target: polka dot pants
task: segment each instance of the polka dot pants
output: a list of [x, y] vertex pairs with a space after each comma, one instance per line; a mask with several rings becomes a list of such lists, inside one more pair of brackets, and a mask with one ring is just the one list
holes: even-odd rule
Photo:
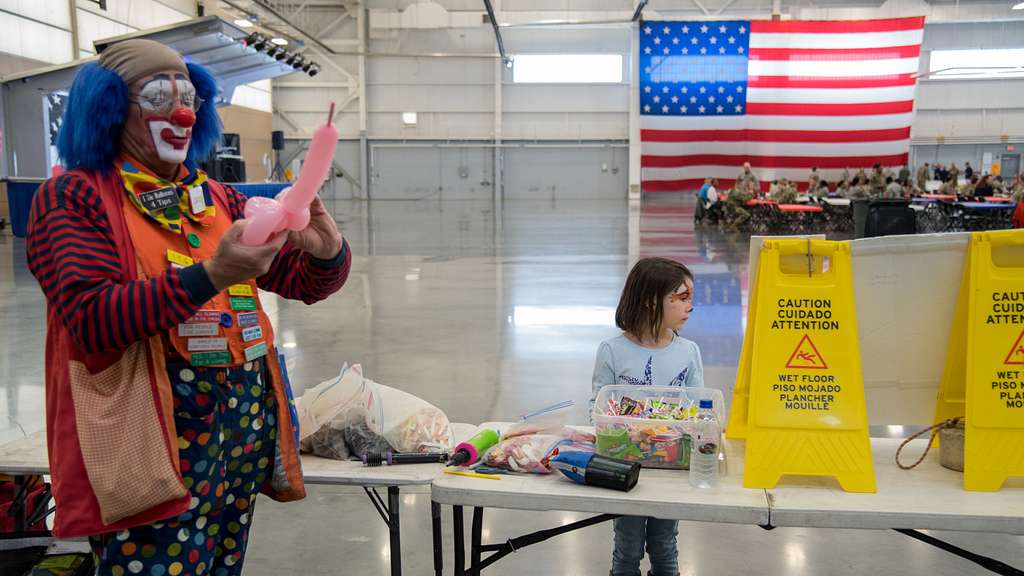
[[99, 576], [142, 574], [148, 576], [229, 576], [241, 574], [244, 556], [256, 498], [272, 469], [277, 430], [272, 391], [265, 390], [263, 372], [265, 365], [262, 359], [237, 368], [198, 368], [180, 364], [167, 364], [173, 390], [180, 461], [184, 483], [191, 495], [189, 511], [167, 521], [107, 534], [91, 539]]

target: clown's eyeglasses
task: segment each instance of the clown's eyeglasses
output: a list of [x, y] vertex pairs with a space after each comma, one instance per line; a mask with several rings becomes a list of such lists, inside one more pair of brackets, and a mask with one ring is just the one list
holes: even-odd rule
[[195, 95], [185, 94], [176, 98], [161, 96], [147, 97], [141, 94], [136, 100], [129, 100], [130, 103], [137, 104], [144, 110], [157, 113], [164, 115], [169, 115], [175, 108], [175, 104], [178, 103], [183, 107], [191, 109], [193, 112], [197, 112], [205, 102], [205, 100]]
[[136, 99], [130, 101], [138, 105], [145, 111], [168, 115], [173, 111], [176, 102], [181, 104], [181, 106], [197, 112], [205, 101], [197, 95], [194, 86], [183, 78], [176, 79], [177, 99], [173, 95], [171, 80], [167, 78], [158, 78], [145, 84], [140, 91]]

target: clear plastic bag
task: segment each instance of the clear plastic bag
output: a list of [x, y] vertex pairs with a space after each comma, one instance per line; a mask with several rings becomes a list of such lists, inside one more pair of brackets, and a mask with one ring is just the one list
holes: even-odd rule
[[552, 472], [548, 460], [550, 454], [565, 438], [559, 435], [549, 434], [527, 434], [504, 439], [496, 445], [489, 449], [482, 461], [484, 465], [513, 471], [540, 474], [548, 474]]
[[337, 377], [322, 383], [306, 392], [296, 403], [300, 425], [301, 449], [324, 457], [337, 458], [346, 453], [341, 447], [346, 444], [349, 452], [361, 457], [368, 451], [425, 452], [452, 450], [452, 432], [448, 418], [441, 410], [421, 399], [403, 391], [379, 384], [363, 376], [361, 366], [346, 363]]
[[574, 401], [566, 400], [546, 407], [523, 416], [501, 435], [503, 439], [532, 434], [561, 433], [563, 428], [568, 424], [571, 413], [571, 409], [574, 405]]

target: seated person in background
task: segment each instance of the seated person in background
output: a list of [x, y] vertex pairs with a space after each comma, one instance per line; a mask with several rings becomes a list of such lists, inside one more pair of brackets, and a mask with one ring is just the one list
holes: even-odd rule
[[711, 184], [711, 178], [705, 178], [704, 182], [697, 194], [697, 199], [694, 216], [695, 223], [699, 223], [704, 219], [707, 197], [707, 191]]
[[1024, 175], [1018, 175], [1015, 179], [1011, 188], [1012, 198], [1018, 203], [1024, 202]]
[[768, 197], [769, 199], [776, 200], [779, 190], [779, 180], [773, 180], [769, 186]]
[[719, 194], [717, 189], [719, 185], [718, 179], [711, 179], [710, 185], [707, 191], [707, 207], [709, 208], [719, 202]]
[[844, 180], [839, 182], [836, 187], [835, 192], [836, 196], [840, 198], [849, 198], [851, 187], [850, 182]]
[[827, 181], [820, 180], [815, 194], [812, 194], [819, 198], [823, 198], [829, 196], [830, 192], [829, 186]]
[[886, 178], [886, 186], [882, 198], [903, 198], [903, 189], [901, 185], [891, 177]]
[[989, 176], [984, 174], [974, 187], [974, 191], [973, 196], [980, 198], [990, 197], [994, 195], [994, 189]]
[[774, 199], [781, 204], [791, 204], [796, 202], [797, 196], [797, 192], [795, 184], [783, 178], [780, 182], [777, 193]]
[[995, 194], [1001, 196], [1010, 196], [1006, 183], [1000, 174], [991, 179], [991, 181]]
[[978, 178], [974, 177], [962, 186], [957, 186], [954, 182], [950, 181], [950, 186], [954, 193], [964, 199], [972, 199], [975, 193], [975, 188], [978, 183]]
[[753, 188], [749, 186], [744, 186], [737, 184], [728, 194], [725, 199], [725, 215], [726, 225], [733, 230], [739, 230], [750, 218], [749, 212], [746, 208], [746, 202], [754, 198]]

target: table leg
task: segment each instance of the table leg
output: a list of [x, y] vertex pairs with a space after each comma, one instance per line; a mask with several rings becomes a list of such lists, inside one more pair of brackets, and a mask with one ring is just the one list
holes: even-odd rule
[[471, 547], [471, 559], [470, 563], [472, 576], [480, 576], [481, 569], [482, 541], [482, 531], [483, 507], [474, 507], [472, 520]]
[[402, 563], [400, 533], [400, 511], [399, 490], [398, 486], [390, 486], [388, 489], [388, 524], [390, 535], [391, 576], [401, 576], [402, 572]]
[[453, 506], [453, 525], [454, 547], [454, 572], [455, 576], [464, 576], [465, 572], [465, 552], [463, 516], [463, 506]]
[[437, 502], [431, 501], [432, 534], [435, 576], [442, 576], [443, 572], [443, 540], [441, 520], [441, 506]]

